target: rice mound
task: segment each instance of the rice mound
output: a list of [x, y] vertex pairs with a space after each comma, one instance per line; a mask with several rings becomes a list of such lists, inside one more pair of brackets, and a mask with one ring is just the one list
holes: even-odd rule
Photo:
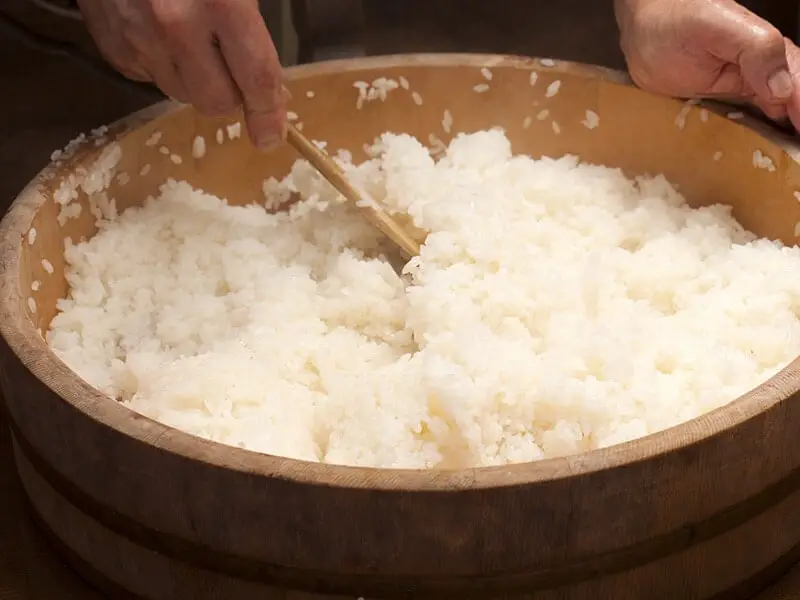
[[102, 224], [97, 236], [66, 248], [70, 291], [46, 336], [51, 347], [81, 378], [136, 411], [191, 434], [261, 452], [312, 461], [386, 468], [470, 467], [530, 461], [609, 446], [659, 431], [722, 406], [772, 376], [800, 352], [800, 250], [752, 236], [720, 205], [693, 210], [662, 176], [628, 179], [618, 170], [581, 163], [576, 157], [540, 160], [514, 155], [503, 131], [493, 130], [458, 136], [438, 160], [413, 136], [386, 134], [376, 143], [375, 158], [357, 166], [340, 161], [353, 179], [392, 211], [409, 214], [416, 226], [430, 233], [419, 257], [404, 267], [412, 281], [404, 284], [384, 257], [379, 235], [304, 162], [297, 162], [287, 179], [266, 184], [268, 207], [296, 191], [304, 198], [286, 213], [270, 214], [260, 205], [233, 207], [182, 182], [168, 181], [159, 197]]

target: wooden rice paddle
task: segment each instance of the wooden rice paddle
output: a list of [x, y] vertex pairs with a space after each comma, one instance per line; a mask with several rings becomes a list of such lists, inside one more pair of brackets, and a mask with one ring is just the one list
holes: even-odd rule
[[287, 141], [340, 193], [353, 203], [366, 218], [371, 223], [385, 235], [409, 258], [417, 256], [420, 250], [418, 242], [412, 237], [387, 213], [373, 200], [357, 190], [350, 184], [341, 168], [323, 151], [301, 133], [293, 124], [289, 123], [287, 127]]

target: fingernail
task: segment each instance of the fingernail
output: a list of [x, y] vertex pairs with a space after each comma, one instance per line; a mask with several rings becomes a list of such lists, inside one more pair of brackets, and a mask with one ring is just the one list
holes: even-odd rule
[[792, 96], [793, 90], [793, 83], [790, 73], [785, 69], [780, 69], [773, 74], [768, 80], [768, 87], [773, 96], [780, 99], [786, 99]]
[[284, 85], [281, 88], [281, 92], [282, 98], [286, 101], [290, 100], [292, 97], [291, 93], [288, 88]]

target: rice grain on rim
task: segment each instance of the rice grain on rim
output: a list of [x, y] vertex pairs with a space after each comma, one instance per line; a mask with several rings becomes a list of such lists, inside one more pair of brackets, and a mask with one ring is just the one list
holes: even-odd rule
[[235, 123], [227, 125], [226, 128], [228, 136], [228, 139], [233, 140], [240, 138], [242, 131], [242, 127], [240, 122], [235, 122]]
[[145, 142], [145, 146], [150, 147], [156, 146], [162, 138], [162, 132], [158, 131], [152, 133]]
[[453, 123], [453, 119], [452, 115], [450, 111], [446, 109], [444, 112], [444, 114], [442, 122], [442, 126], [446, 134], [450, 134], [452, 127]]
[[752, 162], [754, 167], [772, 172], [776, 171], [776, 168], [774, 162], [770, 157], [766, 155], [760, 150], [756, 149], [753, 153]]
[[546, 98], [551, 98], [558, 94], [560, 90], [562, 84], [561, 80], [556, 80], [548, 85], [545, 95]]
[[581, 122], [586, 128], [590, 129], [594, 129], [598, 127], [600, 123], [600, 119], [599, 115], [595, 112], [591, 110], [586, 110], [585, 115], [585, 119]]
[[207, 150], [205, 138], [201, 135], [197, 135], [194, 139], [192, 147], [192, 155], [194, 159], [198, 160], [204, 158]]

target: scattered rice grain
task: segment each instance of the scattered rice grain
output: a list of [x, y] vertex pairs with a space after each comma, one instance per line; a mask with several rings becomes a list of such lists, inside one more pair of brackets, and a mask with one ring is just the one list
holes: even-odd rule
[[772, 159], [768, 156], [764, 154], [761, 150], [758, 149], [753, 152], [753, 166], [760, 169], [764, 169], [771, 172], [777, 171], [775, 165]]
[[194, 159], [202, 159], [206, 154], [207, 149], [206, 144], [205, 138], [199, 135], [194, 138], [192, 149], [192, 155]]
[[561, 80], [554, 80], [548, 87], [546, 91], [545, 97], [550, 98], [554, 97], [560, 90], [562, 84]]
[[78, 202], [73, 202], [73, 203], [62, 205], [57, 216], [57, 221], [62, 228], [69, 220], [78, 218], [82, 212], [82, 205]]
[[583, 125], [589, 129], [594, 129], [598, 127], [600, 122], [600, 118], [598, 114], [591, 110], [586, 110], [585, 118], [582, 122]]
[[686, 126], [687, 122], [687, 118], [692, 108], [692, 104], [688, 103], [684, 103], [675, 119], [675, 123], [676, 127], [680, 130], [684, 130]]
[[148, 147], [152, 147], [157, 145], [161, 139], [163, 134], [159, 131], [157, 131], [151, 134], [144, 144]]
[[446, 109], [444, 112], [444, 114], [442, 122], [442, 126], [446, 134], [450, 134], [452, 129], [453, 121], [452, 115], [450, 111]]
[[240, 121], [232, 124], [227, 125], [226, 129], [227, 129], [228, 138], [231, 140], [237, 139], [241, 137], [242, 127]]

